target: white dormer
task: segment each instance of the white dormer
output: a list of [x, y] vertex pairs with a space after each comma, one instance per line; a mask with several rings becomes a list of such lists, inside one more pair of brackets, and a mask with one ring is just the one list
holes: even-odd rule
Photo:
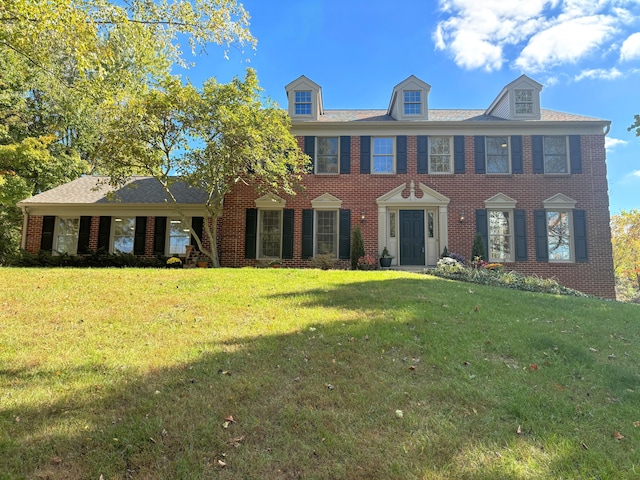
[[288, 112], [292, 121], [301, 121], [312, 120], [317, 121], [323, 113], [322, 98], [322, 91], [320, 86], [303, 75], [285, 87], [288, 100]]
[[414, 120], [428, 120], [428, 97], [431, 86], [413, 75], [412, 75], [405, 80], [394, 87], [387, 113], [397, 120], [407, 121]]
[[509, 120], [540, 120], [540, 92], [543, 86], [525, 75], [523, 75], [504, 87], [504, 88], [486, 111], [485, 114], [490, 115]]

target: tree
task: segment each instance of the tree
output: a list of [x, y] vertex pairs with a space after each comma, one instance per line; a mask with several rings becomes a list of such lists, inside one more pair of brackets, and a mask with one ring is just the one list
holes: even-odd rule
[[640, 210], [635, 209], [630, 211], [621, 211], [619, 215], [615, 215], [611, 218], [612, 240], [615, 274], [619, 280], [630, 282], [636, 290], [640, 291]]
[[635, 116], [634, 114], [634, 124], [628, 127], [628, 131], [631, 131], [635, 129], [635, 134], [636, 136], [640, 136], [640, 115], [636, 114]]
[[211, 250], [203, 249], [203, 241], [191, 230], [200, 250], [210, 258], [213, 266], [218, 267], [216, 223], [222, 213], [224, 197], [238, 183], [252, 185], [260, 192], [281, 192], [294, 195], [302, 175], [307, 170], [309, 158], [301, 152], [295, 138], [290, 133], [290, 121], [286, 112], [267, 101], [263, 103], [255, 71], [248, 69], [244, 80], [235, 78], [228, 84], [220, 84], [213, 78], [206, 81], [200, 91], [188, 84], [184, 85], [176, 78], [167, 78], [161, 88], [149, 92], [120, 105], [115, 105], [105, 118], [107, 135], [97, 149], [97, 168], [109, 174], [113, 185], [120, 185], [132, 174], [152, 175], [159, 180], [180, 215], [184, 218], [170, 189], [171, 185], [179, 180], [206, 192], [207, 200], [203, 206], [205, 219], [203, 233], [208, 236]]
[[360, 227], [356, 226], [353, 230], [352, 236], [351, 255], [351, 266], [354, 271], [358, 268], [358, 261], [360, 258], [365, 256], [365, 246]]

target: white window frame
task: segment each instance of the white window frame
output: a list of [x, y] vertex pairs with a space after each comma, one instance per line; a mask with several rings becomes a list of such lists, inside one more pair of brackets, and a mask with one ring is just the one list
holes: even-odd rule
[[[512, 209], [502, 208], [492, 208], [487, 210], [487, 222], [488, 242], [489, 244], [487, 250], [488, 250], [489, 262], [496, 262], [501, 263], [514, 261], [514, 215]], [[503, 214], [503, 218], [507, 219], [508, 232], [496, 232], [492, 231], [492, 214]], [[491, 247], [494, 243], [494, 239], [500, 239], [505, 238], [501, 243], [507, 246], [508, 250], [508, 255], [492, 255], [495, 250]]]
[[[524, 116], [528, 117], [534, 115], [535, 111], [535, 105], [534, 101], [535, 95], [534, 90], [529, 88], [515, 88], [514, 91], [514, 114], [517, 116]], [[521, 106], [525, 106], [527, 111], [518, 111]], [[527, 94], [529, 98], [525, 99], [521, 98], [523, 94]]]
[[[311, 116], [313, 112], [313, 107], [312, 96], [313, 94], [311, 90], [295, 90], [294, 93], [294, 114], [304, 116]], [[304, 93], [305, 98], [301, 98]], [[308, 102], [306, 97], [308, 94]]]
[[[403, 114], [406, 116], [422, 116], [422, 90], [404, 90], [403, 93]], [[417, 105], [417, 111], [407, 111], [408, 107], [414, 109]]]
[[[510, 136], [502, 135], [496, 136], [485, 136], [485, 168], [487, 174], [496, 175], [502, 175], [511, 173], [511, 155], [510, 140]], [[490, 171], [489, 166], [489, 139], [499, 139], [497, 138], [503, 139], [503, 137], [507, 141], [502, 143], [502, 148], [506, 148], [506, 156], [507, 170], [505, 171], [496, 172]]]
[[[568, 136], [558, 135], [544, 135], [543, 138], [543, 170], [545, 174], [550, 175], [565, 175], [570, 174], [570, 161], [569, 138]], [[564, 154], [565, 160], [565, 171], [559, 172], [548, 171], [547, 166], [547, 156], [551, 156], [551, 153], [547, 154], [546, 141], [547, 138], [563, 138], [564, 140], [565, 150]]]
[[[65, 254], [74, 255], [78, 254], [77, 253], [79, 233], [80, 217], [70, 216], [61, 216], [56, 218], [54, 233], [54, 241], [53, 250], [54, 254], [59, 255]], [[63, 223], [67, 225], [69, 221], [75, 223], [75, 231], [66, 232], [62, 231]], [[68, 249], [64, 250], [60, 250], [61, 246], [61, 238], [66, 237], [70, 240], [68, 243]], [[62, 242], [63, 246], [67, 242]]]
[[[110, 239], [110, 253], [119, 253], [126, 254], [133, 253], [134, 249], [135, 240], [136, 216], [126, 216], [118, 216], [112, 217], [112, 221]], [[117, 237], [126, 237], [123, 235], [116, 235], [116, 229], [120, 225], [117, 225], [125, 220], [123, 219], [133, 220], [133, 225], [132, 232], [130, 236], [131, 240], [131, 250], [126, 252], [116, 249], [116, 241]]]
[[[372, 174], [384, 175], [385, 174], [394, 174], [396, 170], [396, 138], [392, 137], [384, 136], [385, 137], [379, 136], [381, 137], [372, 137], [371, 142], [371, 167], [370, 169]], [[391, 160], [391, 171], [376, 171], [376, 161], [375, 161], [377, 157], [383, 159]], [[380, 153], [376, 153], [376, 140], [389, 140], [391, 148], [391, 153], [385, 150]]]
[[[573, 220], [572, 209], [556, 208], [547, 208], [545, 211], [545, 222], [547, 233], [548, 259], [549, 263], [573, 263], [575, 254], [574, 249], [574, 243]], [[566, 219], [566, 231], [565, 235], [566, 239], [566, 248], [568, 255], [564, 258], [558, 258], [553, 256], [552, 251], [555, 252], [556, 248], [552, 250], [552, 238], [556, 238], [558, 235], [551, 236], [550, 225], [550, 219], [552, 214], [564, 215]]]
[[[331, 209], [314, 209], [314, 256], [325, 254], [329, 253], [336, 258], [338, 258], [339, 252], [338, 253], [339, 243], [339, 210]], [[327, 213], [333, 213], [333, 225], [334, 231], [332, 234], [333, 252], [321, 252], [319, 246], [319, 239], [320, 231], [319, 226], [320, 214], [324, 214]]]
[[[324, 136], [322, 137], [316, 137], [315, 168], [315, 173], [321, 175], [335, 175], [340, 173], [340, 136]], [[326, 140], [330, 140], [333, 139], [336, 141], [336, 151], [335, 155], [325, 153], [321, 153], [320, 145], [321, 141]], [[321, 171], [319, 167], [320, 167], [321, 159], [329, 158], [335, 156], [336, 160], [336, 167], [335, 171]]]
[[[184, 221], [179, 217], [171, 217], [167, 219], [168, 226], [166, 234], [166, 249], [167, 255], [174, 255], [179, 256], [186, 255], [186, 250], [186, 246], [190, 244], [191, 240], [191, 217], [186, 217]], [[184, 246], [185, 248], [177, 250], [173, 249], [171, 241], [172, 238], [180, 238], [182, 237], [186, 237], [187, 241]], [[183, 235], [172, 235], [172, 225], [174, 225], [176, 221], [180, 223], [182, 227], [182, 231]], [[187, 222], [187, 226], [185, 226], [184, 222]]]
[[[282, 257], [283, 224], [283, 209], [280, 208], [276, 209], [259, 209], [258, 212], [257, 239], [256, 253], [258, 259], [281, 259]], [[272, 213], [278, 213], [278, 240], [279, 246], [277, 255], [265, 255], [263, 251], [264, 223], [264, 217], [267, 212]]]
[[[439, 135], [435, 136], [428, 136], [428, 170], [429, 174], [449, 174], [453, 173], [453, 167], [454, 147], [453, 136], [448, 136]], [[448, 171], [437, 171], [432, 168], [432, 156], [444, 157], [444, 156], [448, 155], [449, 159], [448, 166]], [[433, 144], [433, 140], [437, 138], [448, 139], [448, 147], [449, 151], [447, 155], [447, 153], [436, 153], [432, 152]]]

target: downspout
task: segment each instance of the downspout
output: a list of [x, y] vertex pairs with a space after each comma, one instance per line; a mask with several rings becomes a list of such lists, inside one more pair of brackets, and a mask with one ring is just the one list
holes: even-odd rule
[[22, 251], [26, 250], [26, 242], [28, 222], [29, 215], [28, 210], [26, 206], [22, 206], [23, 218], [23, 223], [22, 227], [21, 236], [20, 247]]

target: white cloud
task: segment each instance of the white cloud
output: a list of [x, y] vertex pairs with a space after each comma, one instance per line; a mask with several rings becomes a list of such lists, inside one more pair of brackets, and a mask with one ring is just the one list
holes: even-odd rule
[[626, 145], [628, 142], [624, 140], [610, 137], [605, 137], [605, 147], [608, 151], [620, 145]]
[[639, 178], [640, 180], [640, 170], [635, 170], [627, 175], [627, 178], [632, 179]]
[[594, 69], [584, 70], [574, 77], [574, 81], [579, 81], [585, 79], [594, 79], [613, 80], [622, 76], [624, 74], [616, 68], [611, 69]]
[[620, 57], [621, 61], [629, 61], [633, 60], [640, 59], [640, 31], [639, 33], [635, 33], [629, 36], [623, 43], [620, 50]]

